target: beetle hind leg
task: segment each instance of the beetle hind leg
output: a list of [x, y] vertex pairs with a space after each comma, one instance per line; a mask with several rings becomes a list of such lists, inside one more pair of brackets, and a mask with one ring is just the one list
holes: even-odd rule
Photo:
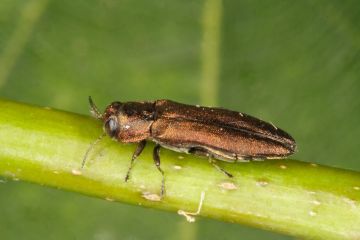
[[189, 149], [188, 153], [199, 155], [206, 156], [209, 158], [209, 163], [213, 165], [216, 169], [224, 174], [229, 177], [232, 178], [233, 176], [232, 174], [228, 172], [224, 169], [220, 167], [217, 163], [216, 159], [212, 158], [214, 157], [212, 153], [211, 153], [207, 150], [199, 147], [195, 147], [190, 149]]
[[228, 172], [225, 169], [221, 168], [218, 164], [217, 166], [217, 161], [210, 156], [209, 157], [209, 163], [210, 163], [219, 171], [223, 173], [230, 178], [234, 177], [233, 176], [232, 174]]
[[154, 147], [153, 152], [153, 156], [154, 162], [157, 168], [162, 175], [162, 183], [161, 187], [160, 198], [162, 198], [165, 193], [165, 178], [164, 171], [161, 169], [160, 164], [160, 154], [159, 156], [161, 146], [158, 144]]

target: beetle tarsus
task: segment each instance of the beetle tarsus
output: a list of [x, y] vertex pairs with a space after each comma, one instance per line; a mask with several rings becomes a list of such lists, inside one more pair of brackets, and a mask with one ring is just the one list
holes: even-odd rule
[[132, 157], [131, 162], [129, 167], [125, 178], [125, 182], [127, 182], [128, 181], [130, 177], [130, 173], [134, 165], [135, 161], [137, 158], [142, 152], [146, 145], [146, 141], [144, 140], [140, 142], [139, 142], [136, 149], [135, 150]]
[[219, 171], [223, 173], [230, 178], [234, 177], [233, 176], [233, 175], [222, 168], [218, 165], [217, 166], [217, 161], [210, 156], [209, 159], [209, 163], [210, 163]]
[[162, 198], [164, 196], [165, 192], [165, 178], [164, 171], [161, 169], [160, 164], [160, 156], [159, 154], [161, 146], [157, 144], [154, 148], [153, 152], [153, 156], [154, 162], [157, 168], [160, 172], [162, 175], [162, 183], [161, 187], [160, 198]]

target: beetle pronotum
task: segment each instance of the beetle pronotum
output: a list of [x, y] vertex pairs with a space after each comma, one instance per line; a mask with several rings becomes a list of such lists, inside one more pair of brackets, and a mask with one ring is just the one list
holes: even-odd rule
[[217, 165], [215, 159], [231, 162], [237, 162], [254, 160], [283, 158], [294, 153], [296, 146], [295, 140], [287, 133], [274, 125], [245, 114], [220, 108], [215, 108], [187, 105], [168, 100], [162, 100], [138, 102], [112, 102], [106, 109], [102, 115], [90, 97], [89, 101], [92, 115], [104, 123], [104, 133], [91, 144], [84, 157], [81, 167], [84, 167], [88, 153], [92, 148], [96, 144], [106, 135], [120, 142], [129, 143], [138, 143], [137, 147], [132, 156], [130, 166], [125, 177], [125, 181], [129, 180], [131, 170], [134, 164], [135, 159], [140, 155], [146, 144], [146, 139], [156, 143], [153, 153], [154, 163], [162, 175], [162, 181], [160, 197], [164, 196], [165, 188], [165, 181], [164, 172], [160, 166], [160, 160], [159, 151], [161, 146], [175, 151], [207, 156], [211, 164], [231, 178], [233, 176]]

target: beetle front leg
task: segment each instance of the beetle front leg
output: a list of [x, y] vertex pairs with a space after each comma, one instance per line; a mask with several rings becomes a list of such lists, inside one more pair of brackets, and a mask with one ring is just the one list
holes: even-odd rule
[[146, 141], [144, 140], [140, 142], [138, 143], [140, 144], [138, 144], [136, 149], [133, 154], [130, 165], [127, 172], [125, 179], [125, 183], [126, 182], [128, 181], [130, 177], [130, 173], [133, 167], [134, 163], [136, 159], [141, 153], [145, 147], [146, 145]]
[[154, 162], [157, 168], [160, 172], [162, 175], [162, 183], [161, 187], [160, 198], [162, 198], [165, 192], [165, 179], [164, 172], [160, 167], [160, 158], [159, 154], [161, 146], [157, 144], [154, 148], [153, 152], [153, 156]]

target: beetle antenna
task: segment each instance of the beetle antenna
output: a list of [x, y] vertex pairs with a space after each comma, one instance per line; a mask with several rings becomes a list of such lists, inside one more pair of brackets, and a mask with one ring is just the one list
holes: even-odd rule
[[91, 107], [90, 111], [93, 116], [98, 119], [102, 119], [103, 116], [102, 115], [97, 107], [93, 101], [90, 95], [89, 97], [89, 99], [90, 109]]
[[85, 165], [86, 161], [86, 160], [88, 156], [89, 153], [95, 145], [99, 143], [99, 141], [107, 134], [105, 133], [104, 133], [100, 135], [95, 141], [91, 143], [85, 154], [82, 162], [81, 168], [82, 170]]

